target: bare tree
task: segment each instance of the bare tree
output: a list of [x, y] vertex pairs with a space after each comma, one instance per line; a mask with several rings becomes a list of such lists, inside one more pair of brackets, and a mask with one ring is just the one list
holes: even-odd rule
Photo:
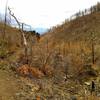
[[3, 34], [3, 38], [4, 40], [6, 31], [7, 19], [7, 10], [8, 0], [6, 2], [5, 9], [5, 13], [4, 26], [4, 30]]
[[19, 27], [19, 30], [21, 34], [22, 40], [23, 38], [23, 44], [25, 49], [25, 53], [24, 51], [27, 62], [28, 64], [28, 53], [27, 55], [28, 49], [28, 44], [23, 30], [23, 25], [22, 23], [22, 28], [21, 30], [20, 23], [14, 14], [14, 12], [13, 14], [11, 10], [8, 6], [9, 13], [15, 20], [17, 23]]
[[95, 36], [94, 38], [94, 34], [95, 33], [91, 32], [91, 43], [92, 55], [92, 64], [95, 64], [95, 51], [94, 40]]

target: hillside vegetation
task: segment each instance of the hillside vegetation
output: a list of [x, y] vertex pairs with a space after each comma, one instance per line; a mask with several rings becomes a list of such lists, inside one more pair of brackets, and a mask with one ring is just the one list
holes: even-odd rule
[[[43, 35], [41, 39], [41, 43], [42, 42], [48, 45], [48, 48], [51, 49], [58, 48], [59, 53], [63, 56], [65, 57], [66, 56], [72, 55], [74, 56], [72, 57], [75, 61], [76, 59], [78, 60], [79, 58], [79, 60], [83, 62], [83, 64], [88, 64], [93, 63], [92, 60], [92, 54], [94, 51], [95, 60], [95, 64], [99, 63], [99, 54], [100, 44], [99, 46], [100, 40], [100, 8], [100, 4], [98, 3], [97, 5], [90, 8], [90, 13], [86, 14], [86, 9], [84, 13], [82, 11], [82, 14], [84, 15], [79, 15], [81, 12], [77, 13], [75, 18], [69, 21], [67, 20], [61, 25], [56, 26], [49, 30], [49, 32]], [[78, 64], [77, 62], [76, 64]], [[96, 10], [97, 9], [99, 10]]]
[[64, 41], [62, 40], [67, 41], [72, 41], [72, 40], [76, 41], [79, 40], [77, 41], [83, 40], [84, 42], [84, 40], [89, 38], [91, 34], [91, 32], [94, 32], [96, 37], [100, 36], [99, 34], [100, 28], [100, 11], [92, 13], [82, 16], [74, 18], [76, 19], [69, 20], [71, 21], [65, 20], [65, 22], [61, 25], [56, 26], [52, 28], [51, 28], [49, 32], [44, 35], [48, 36], [46, 37], [51, 36], [51, 38], [48, 38], [52, 41], [53, 38], [54, 41], [53, 42], [55, 41], [59, 42], [60, 41]]
[[[64, 57], [70, 55], [74, 57], [75, 55], [74, 61], [78, 57], [79, 60], [83, 62], [83, 64], [88, 64], [93, 63], [92, 60], [92, 55], [96, 56], [95, 57], [95, 64], [99, 63], [99, 58], [100, 60], [99, 54], [100, 44], [99, 46], [100, 40], [100, 4], [98, 3], [97, 5], [92, 7], [89, 9], [90, 11], [90, 13], [86, 14], [86, 9], [84, 13], [82, 12], [83, 15], [81, 15], [81, 12], [77, 13], [76, 14], [76, 18], [73, 19], [69, 21], [67, 20], [61, 25], [56, 26], [50, 29], [48, 33], [44, 34], [41, 40], [43, 42], [47, 44], [48, 41], [48, 47], [50, 46], [51, 49], [55, 49], [53, 48], [58, 47], [59, 51]], [[94, 53], [94, 54], [91, 53], [95, 52]], [[95, 9], [93, 10], [90, 9]], [[96, 10], [97, 9], [99, 10]], [[85, 61], [86, 60], [88, 61]]]
[[[100, 45], [100, 39], [99, 41], [100, 35], [100, 3], [97, 3], [97, 5], [93, 6], [89, 9], [75, 14], [75, 18], [70, 19], [72, 20], [67, 20], [61, 25], [56, 26], [52, 28], [46, 33], [40, 36], [39, 34], [35, 33], [35, 31], [31, 32], [21, 31], [17, 28], [13, 28], [9, 25], [6, 26], [6, 30], [4, 35], [4, 24], [0, 22], [0, 72], [1, 70], [0, 82], [4, 82], [5, 85], [8, 81], [3, 78], [7, 77], [9, 83], [13, 83], [12, 80], [14, 80], [14, 84], [16, 87], [16, 89], [14, 89], [9, 93], [5, 95], [3, 92], [7, 92], [7, 89], [1, 89], [0, 92], [0, 98], [2, 98], [2, 100], [8, 100], [10, 99], [6, 99], [11, 97], [11, 93], [13, 95], [11, 100], [34, 100], [32, 99], [41, 100], [95, 100], [100, 100]], [[27, 42], [27, 45], [23, 44], [23, 38], [21, 32], [24, 32], [25, 38]], [[4, 88], [11, 88], [8, 83]], [[91, 88], [92, 82], [94, 82], [94, 89], [92, 86]], [[16, 86], [19, 81], [19, 87]], [[13, 77], [10, 76], [10, 73], [12, 73]], [[3, 84], [1, 84], [1, 87], [3, 87]], [[18, 91], [18, 88], [20, 88], [20, 91]], [[14, 93], [11, 92], [14, 91]]]

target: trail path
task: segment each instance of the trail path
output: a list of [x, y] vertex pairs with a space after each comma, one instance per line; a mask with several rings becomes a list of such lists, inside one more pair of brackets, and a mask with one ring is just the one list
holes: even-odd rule
[[0, 100], [14, 100], [14, 96], [19, 90], [19, 86], [18, 82], [14, 76], [13, 73], [8, 72], [6, 71], [0, 70]]

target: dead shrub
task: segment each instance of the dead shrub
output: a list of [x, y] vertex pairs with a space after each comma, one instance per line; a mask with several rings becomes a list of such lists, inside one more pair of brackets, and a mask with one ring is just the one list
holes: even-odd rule
[[25, 65], [23, 65], [17, 68], [17, 70], [15, 71], [19, 72], [17, 73], [23, 76], [25, 76], [29, 75], [29, 67], [26, 63]]
[[45, 66], [41, 68], [43, 69], [41, 69], [45, 75], [50, 76], [54, 75], [53, 74], [53, 70], [54, 71], [53, 67], [51, 67], [47, 65]]
[[30, 69], [29, 67], [29, 72], [33, 77], [40, 78], [44, 76], [44, 74], [42, 73], [43, 72], [38, 69], [39, 68], [32, 67]]
[[45, 75], [41, 72], [43, 71], [41, 71], [37, 68], [28, 66], [27, 64], [23, 65], [22, 66], [17, 68], [18, 75], [19, 74], [23, 76], [29, 76], [39, 78], [43, 77]]

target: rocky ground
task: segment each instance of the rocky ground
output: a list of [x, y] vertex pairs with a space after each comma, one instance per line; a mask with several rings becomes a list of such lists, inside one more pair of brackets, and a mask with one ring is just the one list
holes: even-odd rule
[[[0, 69], [0, 100], [100, 100], [100, 84], [97, 84], [97, 92], [96, 92], [92, 95], [91, 95], [88, 87], [89, 82], [82, 84], [81, 84], [77, 81], [69, 79], [65, 82], [64, 79], [64, 75], [61, 73], [58, 74], [52, 77], [45, 77], [41, 79], [32, 78], [32, 79], [27, 78], [19, 76], [14, 72], [13, 72], [10, 70], [4, 70]], [[98, 76], [98, 81], [100, 81], [100, 79]], [[95, 81], [97, 81], [96, 79]]]
[[[5, 60], [0, 60], [0, 100], [100, 100], [100, 75], [99, 75], [93, 79], [93, 78], [87, 81], [81, 82], [80, 82], [75, 79], [71, 78], [71, 76], [68, 76], [66, 82], [65, 79], [65, 74], [59, 70], [55, 70], [53, 76], [45, 76], [39, 79], [40, 78], [34, 78], [36, 77], [31, 78], [31, 79], [27, 77], [23, 77], [17, 74], [12, 68], [15, 68], [18, 64], [9, 63], [7, 59]], [[90, 88], [91, 80], [95, 80], [96, 88], [96, 90], [94, 94], [92, 96], [90, 93]]]

